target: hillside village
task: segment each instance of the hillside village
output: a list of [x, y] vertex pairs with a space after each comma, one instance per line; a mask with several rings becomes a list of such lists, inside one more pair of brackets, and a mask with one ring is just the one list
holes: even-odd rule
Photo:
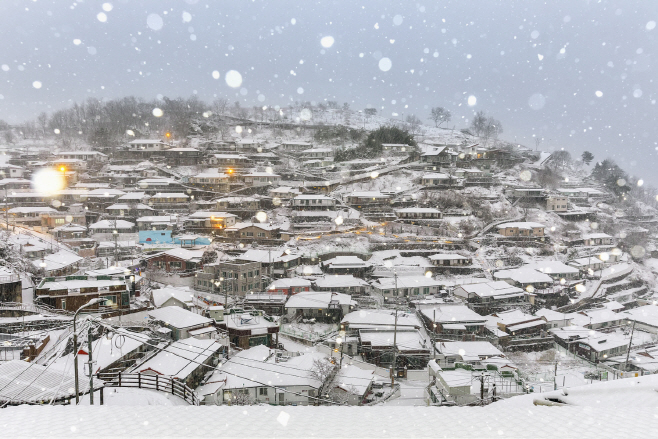
[[503, 399], [652, 374], [658, 371], [657, 200], [654, 192], [606, 158], [542, 150], [541, 142], [528, 146], [502, 141], [499, 129], [474, 124], [462, 129], [425, 125], [417, 118], [387, 120], [371, 109], [356, 112], [347, 105], [299, 103], [288, 107], [246, 109], [224, 103], [176, 113], [170, 101], [167, 108], [143, 111], [139, 121], [102, 125], [89, 106], [47, 115], [31, 125], [6, 127], [0, 146], [0, 195], [4, 194], [0, 219], [0, 401], [3, 406], [33, 404], [182, 405], [321, 405], [454, 406], [491, 404]]

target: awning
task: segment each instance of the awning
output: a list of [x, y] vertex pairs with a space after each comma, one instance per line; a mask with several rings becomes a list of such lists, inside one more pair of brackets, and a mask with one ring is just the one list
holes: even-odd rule
[[188, 331], [191, 336], [195, 336], [210, 333], [218, 331], [215, 327], [209, 326], [210, 327], [206, 327], [194, 330]]
[[501, 295], [497, 295], [491, 296], [496, 300], [504, 299], [508, 298], [523, 297], [527, 294], [525, 293], [517, 293], [513, 294]]
[[466, 330], [466, 326], [462, 324], [445, 324], [441, 326], [443, 326], [443, 329], [458, 330]]

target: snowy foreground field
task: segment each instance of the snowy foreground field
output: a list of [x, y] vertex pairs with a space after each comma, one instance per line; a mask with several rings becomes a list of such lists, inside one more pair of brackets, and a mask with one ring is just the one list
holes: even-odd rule
[[216, 406], [194, 407], [153, 405], [137, 407], [122, 404], [117, 406], [20, 406], [3, 410], [0, 419], [0, 437], [93, 437], [97, 438], [126, 437], [205, 437], [248, 438], [272, 437], [371, 438], [489, 438], [655, 438], [658, 430], [658, 376], [652, 375], [639, 378], [619, 380], [539, 394], [521, 396], [482, 407], [292, 407], [258, 406], [238, 407]]

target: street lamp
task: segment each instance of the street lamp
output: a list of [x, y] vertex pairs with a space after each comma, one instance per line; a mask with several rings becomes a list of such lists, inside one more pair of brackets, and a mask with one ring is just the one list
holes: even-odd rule
[[101, 297], [92, 299], [86, 304], [82, 306], [74, 313], [73, 322], [73, 342], [74, 364], [75, 390], [76, 405], [80, 404], [79, 403], [79, 389], [78, 366], [78, 345], [76, 325], [76, 319], [80, 311], [88, 307], [104, 301]]
[[343, 352], [343, 340], [340, 336], [336, 338], [336, 345], [337, 343], [340, 347], [340, 350], [341, 354], [340, 359], [339, 368], [342, 368]]

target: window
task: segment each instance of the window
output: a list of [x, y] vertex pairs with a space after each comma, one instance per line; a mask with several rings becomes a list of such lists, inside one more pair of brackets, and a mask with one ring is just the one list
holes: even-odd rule
[[428, 287], [424, 287], [423, 290], [423, 294], [429, 294], [430, 290], [430, 288]]
[[63, 224], [65, 223], [65, 219], [63, 218], [58, 218], [56, 219], [55, 220], [55, 224]]
[[169, 267], [172, 269], [181, 269], [182, 267], [182, 262], [178, 261], [173, 261], [169, 262]]
[[61, 302], [61, 309], [67, 310], [66, 305], [66, 299], [62, 299]]
[[264, 387], [263, 388], [259, 388], [259, 395], [262, 396], [267, 396], [268, 394], [268, 388]]

